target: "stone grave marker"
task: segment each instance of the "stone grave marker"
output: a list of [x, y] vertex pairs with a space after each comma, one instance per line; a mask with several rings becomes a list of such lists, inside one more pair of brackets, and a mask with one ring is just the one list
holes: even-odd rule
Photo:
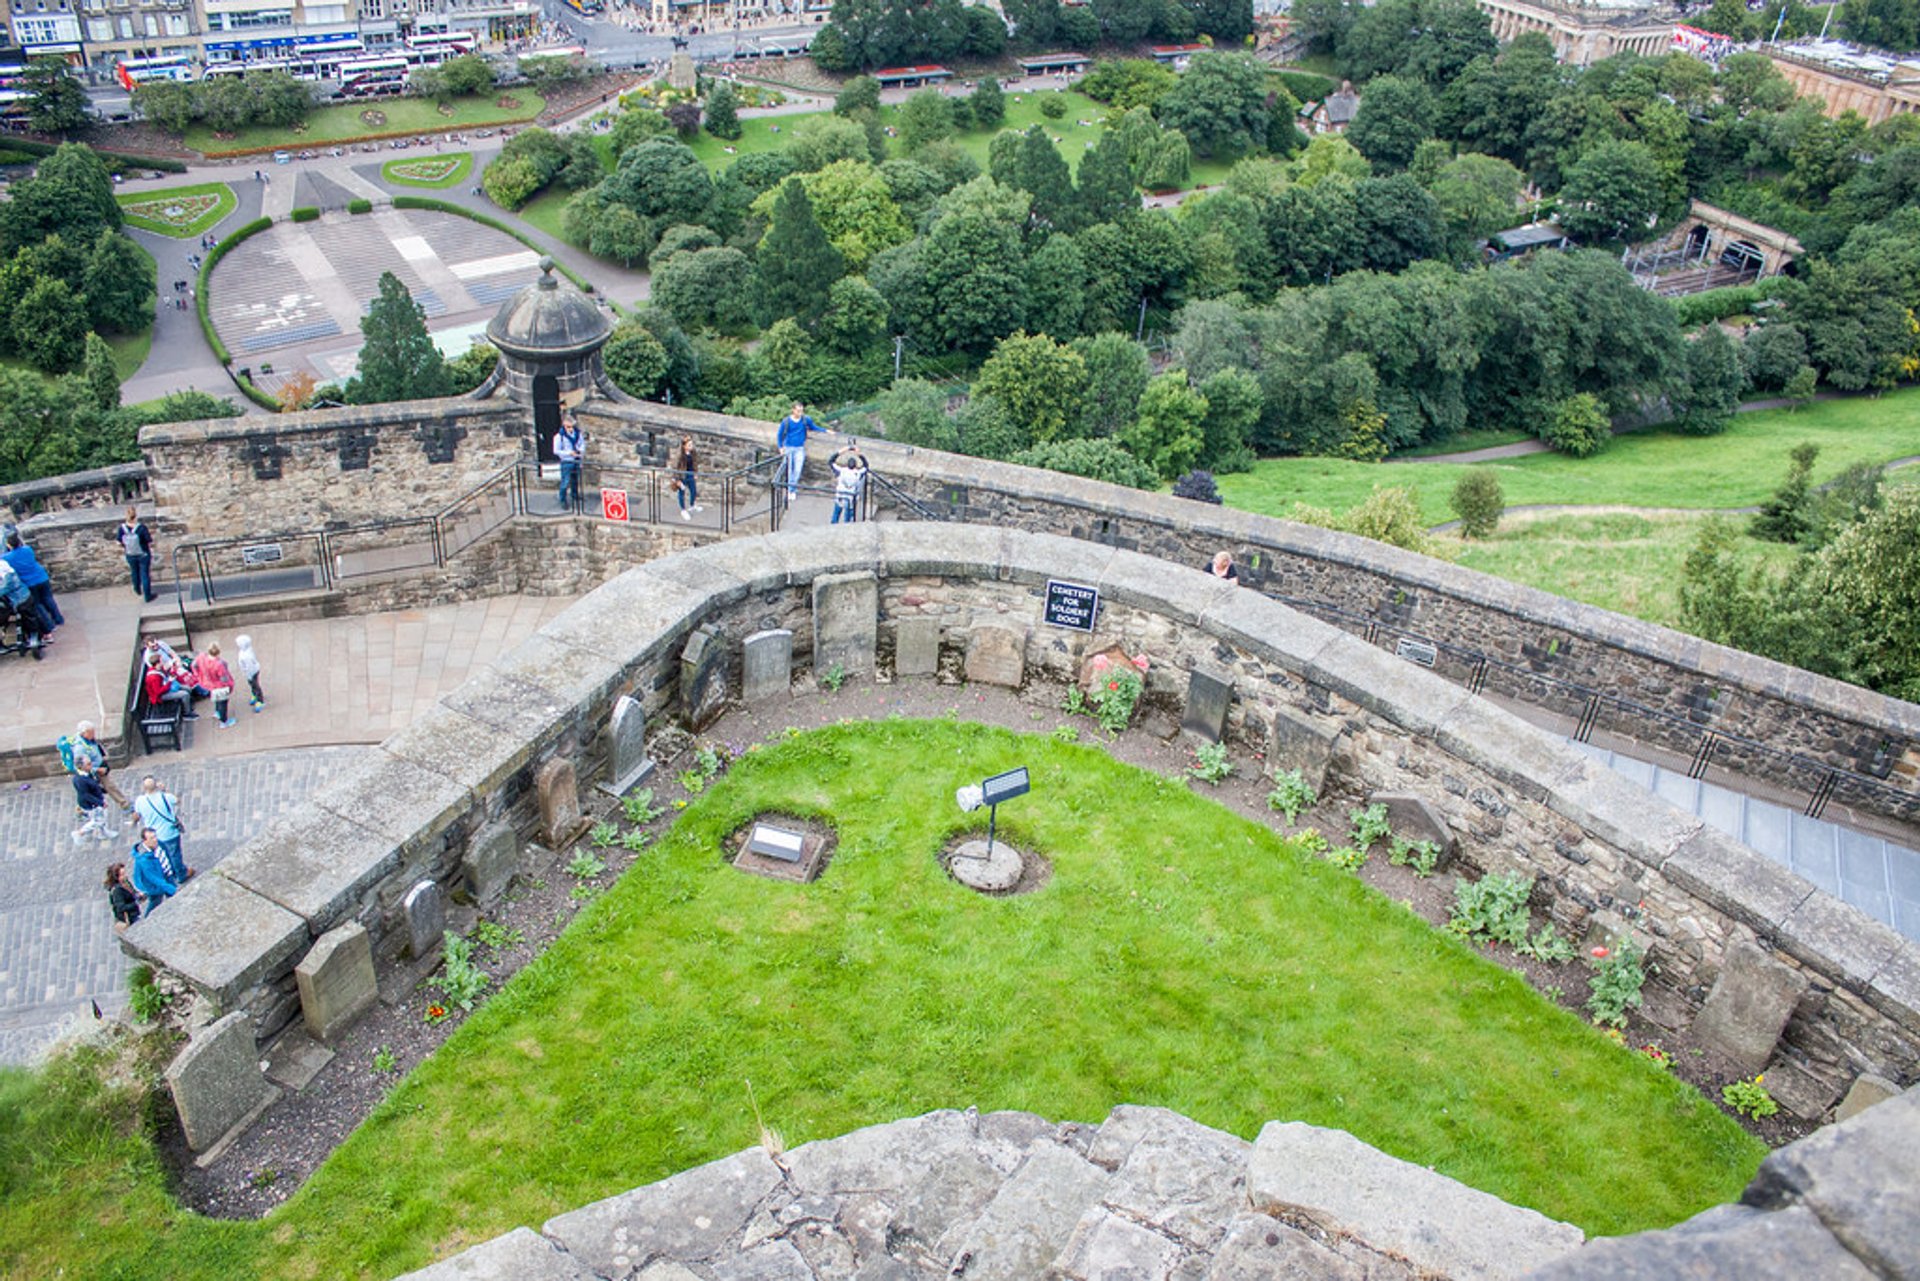
[[998, 624], [987, 623], [974, 626], [969, 632], [965, 663], [965, 673], [969, 682], [1019, 689], [1024, 679], [1024, 655], [1026, 631]]
[[920, 615], [899, 619], [895, 624], [895, 648], [894, 673], [896, 678], [938, 674], [941, 623], [936, 616]]
[[561, 850], [578, 838], [589, 824], [582, 812], [578, 796], [575, 774], [571, 761], [561, 757], [554, 757], [543, 764], [535, 773], [535, 787], [541, 825], [542, 842], [551, 850]]
[[615, 701], [610, 720], [610, 779], [596, 785], [601, 792], [619, 798], [646, 779], [654, 767], [654, 762], [646, 755], [646, 716], [643, 706], [630, 696], [622, 695]]
[[313, 1037], [329, 1044], [377, 999], [378, 991], [370, 940], [365, 928], [355, 921], [323, 933], [296, 968], [295, 974], [305, 1025]]
[[445, 891], [433, 880], [423, 880], [412, 887], [403, 898], [403, 912], [408, 931], [409, 955], [416, 960], [425, 960], [437, 954], [442, 946], [447, 918], [447, 903]]
[[250, 1017], [243, 1011], [235, 1011], [210, 1024], [177, 1055], [165, 1073], [190, 1149], [203, 1154], [279, 1094], [263, 1075]]
[[511, 823], [501, 820], [488, 825], [471, 840], [461, 860], [461, 871], [474, 902], [483, 908], [491, 906], [506, 888], [518, 866], [520, 847], [519, 837]]
[[1901, 1092], [1900, 1087], [1894, 1082], [1884, 1077], [1869, 1073], [1863, 1073], [1854, 1082], [1837, 1108], [1835, 1115], [1835, 1122], [1847, 1120], [1870, 1107], [1898, 1096]]
[[1411, 842], [1429, 841], [1436, 845], [1441, 853], [1435, 869], [1446, 867], [1455, 851], [1455, 838], [1444, 818], [1421, 796], [1404, 792], [1381, 791], [1369, 794], [1368, 805], [1379, 804], [1385, 807], [1393, 835]]
[[1231, 678], [1201, 668], [1190, 671], [1186, 701], [1181, 724], [1181, 729], [1195, 734], [1209, 742], [1218, 743], [1223, 739], [1234, 688]]
[[869, 572], [818, 576], [812, 586], [813, 662], [815, 677], [823, 677], [836, 666], [847, 676], [874, 672], [878, 622], [878, 592], [876, 576]]
[[742, 701], [749, 706], [791, 693], [793, 634], [790, 629], [771, 629], [753, 633], [743, 643]]
[[718, 717], [726, 702], [726, 650], [721, 633], [713, 627], [703, 626], [692, 633], [683, 649], [680, 665], [680, 696], [682, 712], [690, 729], [700, 731]]
[[1319, 721], [1288, 707], [1274, 708], [1268, 743], [1268, 767], [1277, 774], [1297, 769], [1317, 794], [1326, 791], [1326, 777], [1340, 733], [1339, 726]]
[[1728, 949], [1721, 971], [1691, 1029], [1704, 1047], [1726, 1056], [1743, 1075], [1761, 1072], [1771, 1060], [1782, 1030], [1809, 984], [1804, 974], [1776, 961], [1754, 943], [1743, 942]]

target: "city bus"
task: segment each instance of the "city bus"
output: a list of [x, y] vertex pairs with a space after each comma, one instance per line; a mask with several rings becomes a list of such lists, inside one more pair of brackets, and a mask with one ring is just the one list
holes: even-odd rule
[[566, 7], [575, 13], [582, 16], [593, 16], [603, 12], [603, 0], [565, 0]]
[[295, 64], [279, 59], [261, 59], [250, 61], [236, 61], [209, 64], [201, 75], [203, 80], [241, 76], [258, 72], [276, 71], [297, 73]]
[[122, 87], [130, 90], [137, 85], [159, 80], [190, 81], [195, 78], [190, 59], [187, 55], [169, 55], [155, 57], [122, 59], [116, 62], [115, 75]]
[[337, 72], [345, 96], [362, 97], [401, 92], [405, 87], [410, 64], [405, 57], [384, 57], [345, 62], [339, 65]]
[[341, 66], [348, 62], [365, 59], [366, 54], [363, 43], [356, 38], [320, 43], [296, 44], [293, 51], [294, 73], [304, 79], [338, 79]]
[[429, 65], [435, 65], [449, 58], [472, 52], [478, 42], [473, 34], [462, 31], [439, 31], [422, 33], [406, 41], [407, 55], [411, 61], [417, 61]]

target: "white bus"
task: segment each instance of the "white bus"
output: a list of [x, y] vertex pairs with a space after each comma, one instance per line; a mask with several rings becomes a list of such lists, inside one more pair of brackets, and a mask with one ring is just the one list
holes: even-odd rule
[[283, 60], [271, 59], [208, 64], [201, 79], [211, 79], [240, 76], [259, 72], [278, 71], [291, 73], [296, 70], [295, 64]]
[[387, 57], [345, 62], [339, 65], [337, 73], [344, 96], [361, 97], [401, 92], [405, 87], [410, 65], [405, 57]]
[[306, 79], [338, 79], [342, 65], [348, 62], [365, 59], [366, 51], [361, 41], [354, 39], [320, 43], [295, 45], [293, 52], [294, 73]]
[[478, 43], [476, 37], [470, 33], [461, 31], [439, 31], [422, 33], [405, 41], [409, 58], [413, 61], [418, 54], [418, 60], [428, 65], [435, 65], [449, 58], [472, 52]]
[[115, 74], [123, 87], [130, 89], [139, 84], [160, 80], [189, 81], [195, 78], [190, 59], [186, 54], [154, 57], [121, 59], [116, 63]]

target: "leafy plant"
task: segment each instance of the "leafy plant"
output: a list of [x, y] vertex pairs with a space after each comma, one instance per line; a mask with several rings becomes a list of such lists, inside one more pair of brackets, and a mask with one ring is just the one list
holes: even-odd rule
[[619, 829], [613, 822], [603, 822], [596, 825], [590, 833], [589, 838], [591, 844], [596, 848], [607, 848], [613, 845], [619, 838]]
[[652, 788], [645, 788], [624, 798], [621, 803], [626, 818], [630, 823], [643, 824], [651, 822], [658, 818], [665, 812], [664, 808], [654, 803], [654, 792]]
[[1063, 724], [1055, 727], [1051, 735], [1056, 741], [1070, 744], [1079, 742], [1080, 732], [1075, 726]]
[[1353, 845], [1362, 850], [1370, 848], [1376, 841], [1390, 836], [1391, 830], [1385, 805], [1376, 803], [1363, 808], [1354, 808], [1349, 811], [1349, 817], [1352, 824], [1351, 837]]
[[1674, 1061], [1672, 1055], [1657, 1043], [1647, 1043], [1641, 1047], [1641, 1053], [1655, 1064], [1668, 1071], [1672, 1071]]
[[423, 1015], [424, 1021], [430, 1024], [440, 1023], [450, 1016], [449, 1007], [437, 1002], [429, 1004]]
[[250, 1185], [257, 1190], [264, 1190], [271, 1187], [276, 1183], [279, 1176], [277, 1170], [272, 1167], [264, 1167], [252, 1175], [249, 1181]]
[[1069, 686], [1061, 701], [1061, 710], [1073, 715], [1085, 714], [1089, 712], [1089, 703], [1085, 694], [1078, 686]]
[[129, 1008], [139, 1022], [146, 1023], [156, 1022], [173, 999], [172, 995], [156, 986], [152, 967], [138, 964], [129, 974]]
[[721, 751], [710, 747], [704, 747], [697, 750], [695, 754], [696, 767], [704, 778], [710, 781], [719, 774], [724, 767], [726, 758]]
[[1738, 1080], [1723, 1087], [1721, 1094], [1724, 1103], [1738, 1114], [1755, 1120], [1778, 1114], [1779, 1106], [1764, 1085], [1764, 1072], [1748, 1080]]
[[1485, 943], [1503, 942], [1516, 947], [1526, 939], [1529, 921], [1527, 903], [1532, 887], [1532, 878], [1513, 872], [1487, 875], [1476, 882], [1458, 881], [1455, 888], [1456, 901], [1447, 926], [1449, 931], [1466, 940]]
[[442, 972], [427, 980], [428, 985], [441, 991], [450, 1002], [469, 1012], [479, 997], [491, 983], [491, 979], [473, 960], [474, 941], [447, 930], [444, 935]]
[[1234, 770], [1224, 743], [1206, 743], [1195, 749], [1194, 764], [1186, 771], [1190, 776], [1214, 786], [1230, 776]]
[[1560, 964], [1571, 960], [1576, 954], [1576, 950], [1571, 942], [1560, 935], [1552, 923], [1547, 923], [1532, 935], [1515, 944], [1515, 949], [1522, 955], [1550, 964]]
[[378, 1049], [373, 1057], [372, 1066], [373, 1072], [381, 1075], [390, 1074], [397, 1069], [397, 1058], [390, 1048], [382, 1046]]
[[680, 772], [678, 779], [684, 790], [691, 795], [698, 795], [704, 791], [707, 783], [707, 778], [696, 769], [690, 769]]
[[577, 883], [569, 892], [569, 898], [578, 903], [583, 904], [590, 901], [598, 895], [599, 891], [598, 887], [583, 883]]
[[1389, 862], [1397, 866], [1409, 866], [1418, 878], [1424, 879], [1432, 875], [1437, 867], [1441, 851], [1439, 845], [1431, 841], [1409, 841], [1395, 835], [1390, 841]]
[[1368, 854], [1365, 849], [1348, 846], [1343, 846], [1334, 849], [1326, 854], [1327, 861], [1345, 871], [1356, 873], [1367, 863]]
[[517, 929], [511, 929], [497, 922], [491, 921], [480, 921], [474, 928], [472, 935], [473, 940], [480, 945], [487, 947], [492, 953], [497, 954], [524, 941], [524, 933]]
[[1136, 707], [1144, 691], [1144, 681], [1136, 671], [1119, 670], [1108, 673], [1089, 694], [1095, 718], [1104, 730], [1111, 734], [1118, 734], [1124, 731], [1131, 722]]
[[1625, 1027], [1628, 1010], [1642, 1005], [1642, 989], [1646, 976], [1643, 950], [1631, 940], [1622, 940], [1610, 953], [1595, 963], [1587, 1007], [1595, 1023], [1620, 1028]]
[[838, 692], [847, 679], [847, 673], [842, 664], [836, 662], [829, 667], [826, 672], [821, 675], [820, 682], [831, 692]]
[[1295, 769], [1275, 776], [1275, 785], [1267, 797], [1268, 808], [1283, 813], [1289, 825], [1294, 823], [1301, 812], [1315, 804], [1318, 798], [1315, 790], [1306, 780], [1301, 770]]
[[577, 851], [569, 861], [566, 868], [567, 872], [579, 880], [584, 880], [599, 876], [606, 870], [606, 863], [591, 851]]
[[628, 831], [623, 835], [620, 841], [621, 846], [628, 851], [636, 854], [644, 851], [651, 842], [651, 836], [646, 832], [636, 828]]
[[1294, 839], [1305, 852], [1314, 855], [1324, 855], [1330, 847], [1330, 842], [1326, 836], [1316, 828], [1306, 828], [1295, 834]]

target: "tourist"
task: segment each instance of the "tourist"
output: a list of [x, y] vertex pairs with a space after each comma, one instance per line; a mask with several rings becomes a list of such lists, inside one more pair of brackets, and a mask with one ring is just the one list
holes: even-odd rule
[[185, 719], [198, 719], [198, 713], [191, 710], [192, 692], [178, 680], [167, 673], [158, 654], [148, 653], [146, 660], [146, 668], [143, 680], [148, 706], [157, 709], [170, 702], [179, 704], [183, 709]]
[[141, 906], [138, 893], [132, 882], [127, 863], [123, 861], [116, 861], [108, 866], [104, 884], [107, 891], [116, 933], [124, 933], [130, 925], [137, 922], [141, 915]]
[[77, 725], [75, 734], [60, 743], [61, 752], [70, 770], [77, 770], [82, 759], [90, 762], [94, 777], [107, 794], [125, 811], [132, 810], [132, 804], [111, 780], [111, 767], [105, 747], [97, 738], [97, 728], [91, 720], [81, 720]]
[[154, 597], [151, 586], [151, 560], [152, 542], [150, 532], [140, 519], [136, 508], [130, 505], [126, 510], [126, 519], [116, 529], [113, 538], [120, 546], [126, 559], [134, 590], [143, 596], [143, 600], [152, 601]]
[[34, 601], [32, 592], [10, 564], [0, 559], [0, 628], [10, 619], [17, 621], [19, 629], [18, 646], [39, 661], [43, 659], [44, 642], [41, 613]]
[[54, 596], [48, 572], [38, 560], [32, 548], [24, 544], [19, 533], [16, 531], [8, 534], [6, 541], [7, 550], [0, 558], [13, 567], [22, 582], [30, 591], [34, 605], [42, 616], [42, 632], [47, 635], [66, 622]]
[[858, 451], [857, 441], [851, 441], [832, 456], [829, 463], [836, 477], [834, 503], [830, 524], [839, 524], [844, 519], [848, 524], [857, 521], [858, 502], [869, 470], [868, 461]]
[[150, 658], [157, 657], [163, 673], [187, 688], [195, 700], [206, 698], [210, 690], [195, 682], [190, 665], [169, 644], [157, 637], [148, 636], [144, 642], [146, 656]]
[[162, 903], [172, 896], [193, 873], [189, 868], [181, 876], [179, 866], [171, 861], [159, 843], [157, 834], [150, 829], [144, 829], [130, 852], [134, 888], [147, 899], [146, 910], [149, 915]]
[[1231, 556], [1228, 551], [1223, 550], [1216, 553], [1210, 564], [1210, 571], [1215, 577], [1230, 581], [1238, 582], [1238, 575]]
[[73, 843], [80, 846], [90, 833], [100, 840], [109, 840], [117, 834], [117, 829], [110, 825], [105, 791], [94, 777], [91, 763], [83, 759], [77, 762], [72, 781], [82, 825], [71, 833]]
[[553, 452], [559, 464], [559, 480], [558, 499], [562, 511], [571, 511], [580, 501], [579, 487], [580, 469], [584, 456], [586, 438], [571, 413], [563, 413], [560, 428], [552, 439]]
[[235, 662], [241, 675], [245, 677], [249, 685], [251, 710], [256, 714], [265, 706], [260, 681], [261, 666], [254, 652], [250, 636], [240, 634], [236, 639], [237, 652]]
[[782, 455], [789, 502], [797, 498], [806, 459], [806, 447], [809, 434], [826, 434], [805, 412], [801, 402], [794, 401], [788, 416], [780, 421], [777, 428], [777, 445]]
[[237, 722], [229, 715], [229, 703], [235, 684], [230, 668], [221, 656], [221, 649], [217, 642], [210, 642], [205, 651], [195, 658], [191, 673], [193, 683], [208, 689], [213, 702], [217, 723], [220, 728], [233, 727]]
[[690, 520], [692, 513], [704, 510], [698, 503], [697, 455], [691, 435], [683, 435], [675, 455], [673, 465], [674, 479], [672, 483], [678, 507], [683, 520]]
[[179, 799], [165, 791], [152, 775], [142, 778], [141, 795], [135, 798], [134, 810], [146, 827], [150, 828], [157, 834], [160, 844], [176, 867], [184, 865], [181, 846], [184, 830], [179, 817]]

